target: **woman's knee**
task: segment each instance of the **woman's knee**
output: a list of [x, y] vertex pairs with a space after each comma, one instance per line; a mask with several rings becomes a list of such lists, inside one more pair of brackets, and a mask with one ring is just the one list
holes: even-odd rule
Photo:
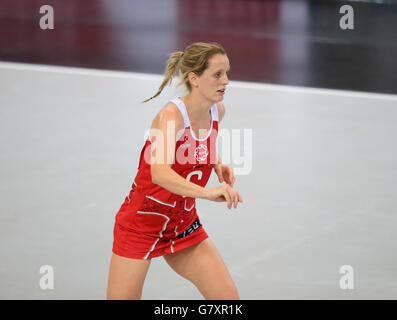
[[110, 300], [112, 299], [123, 300], [141, 299], [142, 291], [145, 278], [150, 264], [150, 260], [130, 259], [113, 254], [110, 264], [107, 291], [107, 299]]
[[226, 274], [222, 277], [217, 279], [213, 279], [203, 280], [194, 282], [194, 283], [205, 299], [212, 300], [240, 300], [237, 288], [234, 282], [229, 274]]
[[237, 288], [231, 276], [218, 251], [211, 240], [207, 239], [202, 242], [192, 247], [182, 250], [171, 256], [165, 257], [169, 265], [180, 275], [192, 282], [206, 299], [239, 299]]
[[212, 299], [234, 300], [240, 300], [237, 288], [233, 280], [227, 282], [223, 291], [223, 292], [218, 293], [217, 296]]

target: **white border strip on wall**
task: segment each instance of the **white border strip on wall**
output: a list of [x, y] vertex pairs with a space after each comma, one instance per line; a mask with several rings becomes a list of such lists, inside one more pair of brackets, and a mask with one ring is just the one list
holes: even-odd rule
[[[95, 69], [87, 68], [71, 67], [36, 64], [26, 63], [6, 62], [0, 61], [0, 69], [29, 70], [34, 71], [73, 74], [77, 74], [89, 76], [98, 76], [147, 80], [154, 81], [161, 81], [164, 75], [142, 73], [122, 71]], [[230, 87], [260, 90], [267, 90], [285, 92], [307, 93], [325, 95], [334, 95], [373, 99], [379, 99], [397, 101], [397, 95], [393, 94], [388, 94], [367, 92], [332, 89], [328, 89], [282, 85], [262, 83], [239, 81], [230, 81]]]

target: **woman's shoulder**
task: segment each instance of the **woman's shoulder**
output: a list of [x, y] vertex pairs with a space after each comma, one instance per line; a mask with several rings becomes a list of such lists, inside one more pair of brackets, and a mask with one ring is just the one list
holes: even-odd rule
[[168, 121], [174, 121], [177, 130], [183, 128], [184, 128], [184, 119], [179, 109], [173, 102], [170, 101], [164, 105], [159, 111], [156, 115], [153, 120], [153, 124], [159, 124], [159, 122]]
[[181, 112], [176, 104], [170, 101], [168, 103], [163, 106], [159, 113], [161, 113], [161, 114], [171, 118], [176, 121], [183, 126], [184, 124], [184, 120], [183, 116]]

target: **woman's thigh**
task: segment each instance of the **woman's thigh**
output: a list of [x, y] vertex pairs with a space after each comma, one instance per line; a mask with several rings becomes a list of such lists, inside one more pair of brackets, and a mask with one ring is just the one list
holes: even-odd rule
[[122, 300], [127, 299], [141, 299], [143, 285], [151, 260], [147, 260], [133, 259], [119, 256], [113, 253], [110, 264], [107, 292], [107, 299], [111, 300], [112, 299]]
[[165, 259], [175, 272], [192, 282], [206, 299], [239, 299], [237, 289], [224, 262], [215, 246], [209, 238], [208, 238], [198, 244], [171, 254], [164, 256]]

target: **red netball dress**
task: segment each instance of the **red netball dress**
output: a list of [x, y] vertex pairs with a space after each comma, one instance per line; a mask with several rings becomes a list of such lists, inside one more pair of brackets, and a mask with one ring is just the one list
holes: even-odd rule
[[[152, 182], [150, 166], [151, 144], [150, 137], [145, 143], [140, 155], [138, 170], [129, 194], [120, 208], [115, 219], [113, 251], [116, 255], [138, 259], [149, 259], [175, 252], [193, 245], [202, 241], [208, 237], [197, 215], [195, 198], [187, 197], [175, 194]], [[191, 127], [186, 107], [179, 96], [171, 101], [177, 106], [184, 118], [184, 131], [176, 143], [174, 161], [171, 168], [187, 180], [205, 188], [213, 168], [217, 164], [216, 142], [218, 131], [218, 111], [216, 103], [211, 108], [211, 127], [206, 138], [197, 139]]]

